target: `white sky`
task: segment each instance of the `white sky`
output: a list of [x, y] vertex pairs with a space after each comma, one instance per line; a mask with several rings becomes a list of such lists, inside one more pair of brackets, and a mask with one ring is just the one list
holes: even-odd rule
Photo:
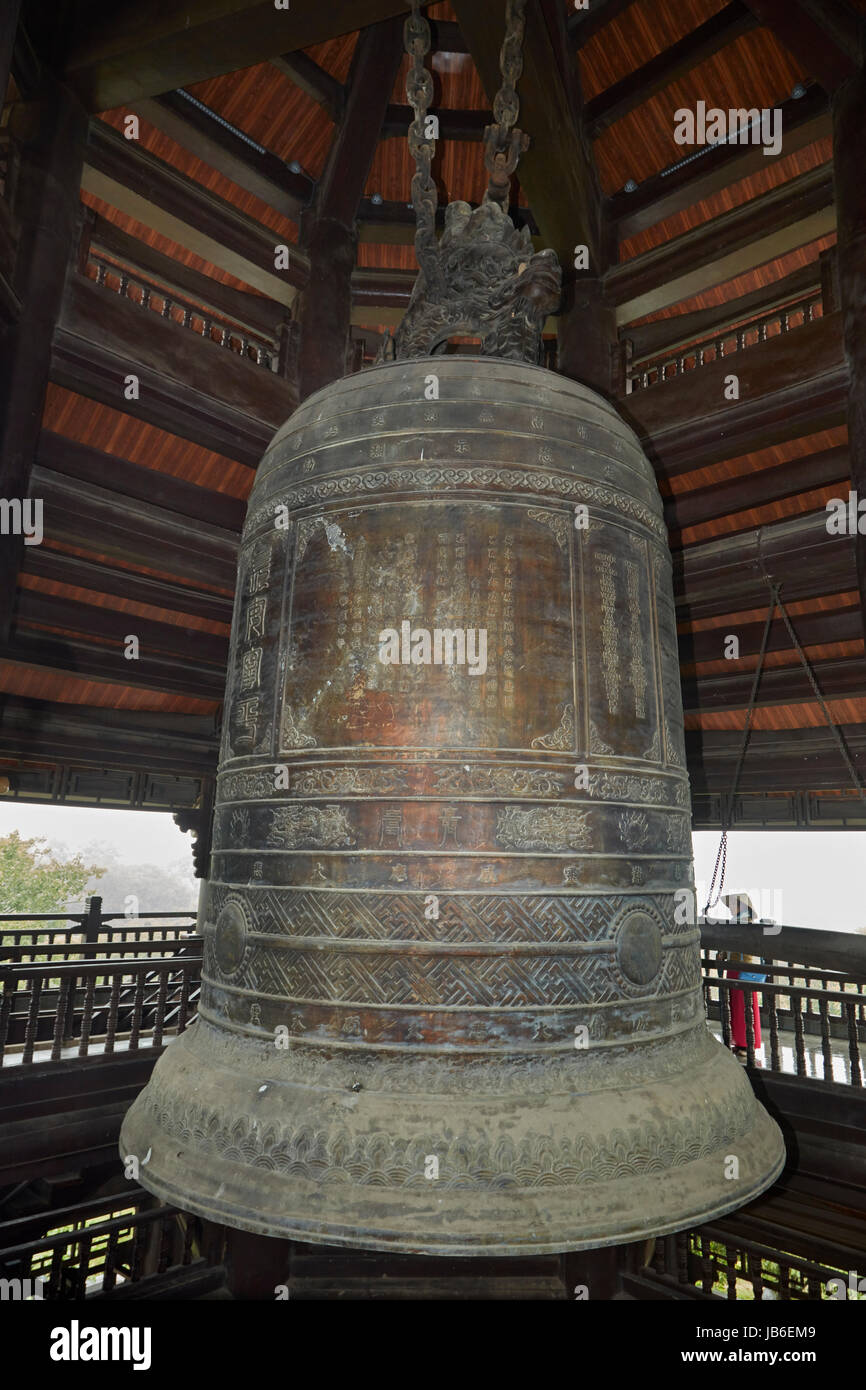
[[191, 837], [178, 829], [169, 813], [17, 803], [0, 803], [0, 837], [5, 837], [16, 829], [23, 838], [42, 836], [65, 845], [72, 854], [97, 840], [114, 846], [123, 862], [131, 864], [171, 864], [190, 855]]
[[[748, 892], [761, 915], [789, 925], [848, 931], [866, 931], [866, 834], [862, 832], [734, 832], [729, 835], [725, 892]], [[170, 814], [20, 803], [0, 803], [0, 837], [16, 829], [24, 837], [43, 835], [75, 852], [98, 840], [113, 844], [124, 863], [170, 865], [190, 856], [190, 837], [179, 832]], [[703, 908], [719, 842], [717, 832], [698, 832], [693, 836], [699, 911]]]

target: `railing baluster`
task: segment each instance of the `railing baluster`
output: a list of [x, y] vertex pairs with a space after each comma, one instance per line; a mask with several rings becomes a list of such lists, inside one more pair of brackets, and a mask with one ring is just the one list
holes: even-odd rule
[[37, 1040], [38, 1030], [38, 1019], [42, 988], [42, 975], [30, 976], [31, 991], [22, 1057], [22, 1063], [32, 1062], [35, 1044]]
[[775, 987], [769, 997], [769, 1006], [768, 1010], [769, 1016], [771, 1052], [771, 1070], [776, 1071], [782, 1071], [782, 1063], [779, 1044], [779, 1032], [777, 1002], [777, 994]]
[[818, 1001], [820, 1021], [824, 1080], [833, 1081], [833, 1062], [830, 1036], [829, 1005], [827, 1000], [822, 998]]
[[797, 1075], [805, 1078], [808, 1074], [806, 1062], [802, 1008], [803, 1001], [801, 996], [792, 995], [791, 1000], [795, 1029], [795, 1043]]
[[121, 975], [118, 973], [113, 976], [111, 986], [106, 1033], [105, 1048], [106, 1055], [113, 1054], [115, 1040], [121, 983]]
[[858, 1087], [863, 1086], [859, 1047], [859, 1040], [857, 1031], [854, 1002], [845, 1002], [845, 1011], [848, 1028], [849, 1055], [851, 1066], [851, 1085]]
[[70, 992], [70, 978], [67, 974], [61, 978], [55, 1006], [55, 1022], [51, 1053], [51, 1061], [61, 1060], [63, 1043], [67, 1029], [67, 1010]]
[[85, 987], [78, 1054], [80, 1058], [88, 1055], [89, 1040], [92, 1022], [93, 1007], [95, 987], [95, 978], [94, 974], [88, 974], [85, 983]]
[[756, 993], [752, 988], [742, 991], [746, 1040], [747, 1062], [750, 1067], [755, 1067], [755, 1039], [754, 1012]]
[[156, 1008], [156, 1014], [153, 1029], [153, 1047], [160, 1047], [162, 1043], [165, 1021], [167, 999], [169, 966], [164, 966], [159, 969], [159, 984]]
[[136, 979], [129, 1043], [129, 1051], [138, 1050], [144, 996], [145, 978], [144, 973], [139, 973]]

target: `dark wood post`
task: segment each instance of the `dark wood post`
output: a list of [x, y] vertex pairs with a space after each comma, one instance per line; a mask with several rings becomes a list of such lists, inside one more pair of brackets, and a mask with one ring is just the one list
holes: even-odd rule
[[[848, 417], [852, 488], [862, 501], [866, 496], [866, 181], [863, 177], [863, 131], [866, 124], [866, 73], [862, 68], [837, 88], [833, 98], [834, 177], [837, 213], [837, 258], [839, 291], [843, 316], [844, 348], [849, 371]], [[859, 588], [864, 616], [866, 621], [866, 535], [855, 536]]]
[[[88, 125], [85, 111], [68, 90], [50, 78], [13, 110], [9, 130], [21, 149], [15, 209], [20, 231], [13, 286], [22, 308], [17, 322], [7, 328], [0, 353], [0, 497], [24, 499], [28, 493], [30, 474], [40, 428], [55, 324], [59, 317], [67, 268], [77, 246], [81, 172]], [[17, 573], [23, 546], [23, 536], [0, 536], [0, 641], [8, 636]]]
[[20, 11], [20, 0], [5, 0], [0, 17], [0, 106], [4, 101], [8, 85]]
[[378, 142], [402, 55], [402, 24], [399, 18], [366, 27], [359, 35], [347, 86], [347, 99], [312, 206], [303, 216], [301, 238], [310, 259], [310, 280], [299, 298], [300, 349], [298, 375], [301, 400], [344, 375], [351, 318], [351, 277], [356, 262], [357, 240], [355, 218]]

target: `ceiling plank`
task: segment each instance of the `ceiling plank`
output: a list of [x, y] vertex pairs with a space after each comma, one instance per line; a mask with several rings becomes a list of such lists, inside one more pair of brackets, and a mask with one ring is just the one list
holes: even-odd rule
[[[777, 465], [685, 493], [678, 493], [665, 500], [665, 520], [669, 530], [674, 532], [709, 521], [747, 511], [831, 484], [846, 484], [850, 478], [850, 454], [847, 445], [841, 445]], [[754, 530], [754, 522], [739, 529]]]
[[292, 245], [287, 270], [275, 272], [275, 247], [281, 239], [219, 197], [179, 173], [175, 168], [127, 141], [106, 123], [91, 121], [81, 188], [224, 270], [283, 305], [291, 306], [308, 270], [307, 257]]
[[635, 0], [580, 0], [575, 5], [575, 13], [569, 16], [567, 28], [570, 39], [576, 48], [580, 48], [606, 25], [628, 9]]
[[297, 221], [312, 197], [315, 185], [307, 175], [292, 172], [287, 165], [269, 150], [242, 138], [200, 103], [193, 102], [183, 90], [165, 92], [157, 98], [145, 98], [131, 105], [130, 109], [192, 154], [291, 220]]
[[182, 6], [167, 4], [162, 0], [138, 0], [134, 6], [99, 7], [89, 29], [81, 22], [65, 64], [65, 80], [91, 112], [103, 111], [271, 59], [275, 55], [306, 48], [409, 11], [408, 0], [332, 0], [328, 3], [295, 3], [280, 9], [270, 0], [190, 0]]
[[208, 522], [224, 529], [240, 533], [246, 512], [246, 502], [227, 494], [203, 487], [171, 474], [138, 464], [43, 428], [37, 447], [37, 460], [40, 465], [56, 473], [100, 486], [110, 485], [111, 491], [122, 497], [134, 498], [191, 518]]
[[346, 87], [301, 50], [286, 53], [270, 59], [272, 65], [308, 96], [322, 106], [334, 124], [341, 121], [345, 107]]
[[745, 0], [762, 24], [770, 28], [801, 66], [804, 74], [814, 77], [829, 93], [858, 70], [860, 59], [860, 16], [841, 0], [779, 0]]
[[87, 590], [223, 623], [231, 623], [232, 603], [230, 598], [200, 589], [90, 560], [43, 546], [26, 548], [21, 573]]
[[754, 28], [758, 22], [743, 0], [732, 1], [700, 26], [586, 103], [584, 109], [584, 121], [591, 138], [597, 138], [601, 132], [714, 54]]
[[687, 299], [835, 231], [835, 217], [832, 167], [828, 165], [817, 167], [649, 251], [611, 269], [605, 278], [605, 292], [617, 305], [617, 320], [620, 325]]
[[732, 184], [767, 168], [771, 160], [788, 156], [833, 133], [827, 93], [820, 87], [813, 85], [799, 99], [791, 98], [780, 104], [782, 140], [779, 156], [765, 155], [761, 146], [723, 142], [702, 148], [697, 158], [686, 159], [646, 180], [632, 193], [618, 192], [607, 200], [608, 215], [615, 224], [618, 241], [624, 240], [689, 207], [720, 192]]
[[634, 362], [677, 349], [711, 333], [771, 312], [790, 301], [807, 298], [822, 287], [820, 262], [811, 262], [786, 276], [747, 294], [706, 309], [691, 311], [629, 328], [626, 335], [631, 344]]

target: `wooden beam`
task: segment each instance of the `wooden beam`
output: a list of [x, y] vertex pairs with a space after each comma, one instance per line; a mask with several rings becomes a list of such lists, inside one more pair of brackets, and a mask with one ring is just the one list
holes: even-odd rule
[[346, 92], [345, 86], [320, 66], [307, 54], [300, 50], [269, 59], [271, 63], [296, 86], [312, 99], [322, 106], [334, 123], [340, 123], [345, 108]]
[[139, 638], [142, 661], [156, 654], [170, 654], [185, 658], [193, 655], [197, 666], [214, 666], [223, 680], [228, 657], [228, 639], [193, 627], [184, 627], [134, 615], [112, 608], [90, 604], [82, 600], [71, 600], [28, 588], [19, 591], [15, 605], [14, 624], [18, 632], [40, 628], [52, 628], [98, 640], [112, 645], [122, 658], [126, 636], [132, 632]]
[[236, 133], [212, 112], [181, 89], [153, 98], [143, 98], [129, 108], [192, 154], [291, 220], [297, 221], [312, 197], [315, 185], [312, 179], [302, 173], [294, 173], [272, 152]]
[[[744, 709], [749, 705], [753, 680], [752, 671], [737, 672], [733, 669], [728, 675], [684, 675], [682, 682], [684, 712], [689, 714], [704, 711]], [[777, 705], [814, 703], [815, 696], [802, 666], [799, 662], [790, 666], [767, 668], [762, 675], [756, 705], [763, 708]], [[861, 657], [844, 660], [817, 660], [810, 663], [822, 694], [826, 699], [866, 697], [866, 661]]]
[[468, 54], [469, 48], [457, 22], [431, 19], [432, 41], [432, 48], [434, 56], [439, 53], [448, 54]]
[[835, 215], [832, 171], [829, 166], [820, 166], [653, 249], [612, 269], [605, 278], [605, 291], [617, 305], [617, 322], [623, 324], [694, 296], [835, 231]]
[[[52, 78], [29, 100], [12, 105], [9, 134], [16, 140], [20, 156], [15, 199], [15, 214], [18, 233], [12, 289], [21, 308], [19, 318], [3, 330], [0, 351], [0, 498], [26, 498], [47, 385], [54, 325], [60, 309], [71, 246], [75, 246], [79, 208], [78, 187], [87, 126], [85, 115], [77, 101]], [[7, 630], [15, 577], [23, 548], [22, 536], [2, 536], [0, 546], [0, 639]]]
[[[864, 342], [863, 322], [866, 311], [866, 186], [862, 158], [863, 130], [866, 119], [866, 73], [860, 71], [857, 76], [844, 83], [834, 96], [834, 164], [839, 208], [837, 258], [842, 314], [844, 351], [850, 379], [847, 419], [852, 462], [852, 486], [860, 499], [866, 499], [866, 346]], [[866, 618], [866, 535], [858, 534], [856, 538], [858, 580], [864, 614]], [[866, 527], [861, 517], [860, 525]]]
[[[472, 142], [482, 140], [485, 128], [493, 122], [492, 112], [485, 110], [433, 109], [439, 121], [440, 137], [444, 140]], [[407, 105], [389, 104], [381, 131], [381, 139], [396, 138], [407, 139], [408, 129], [414, 118], [412, 108]]]
[[580, 48], [606, 25], [628, 9], [635, 0], [588, 0], [588, 6], [577, 10], [568, 19], [568, 33], [576, 48]]
[[758, 22], [743, 0], [733, 0], [694, 30], [585, 104], [584, 121], [591, 138], [597, 138], [601, 132], [714, 54], [754, 28]]
[[81, 558], [43, 546], [26, 548], [20, 573], [35, 576], [99, 594], [108, 594], [172, 611], [230, 624], [232, 615], [232, 602], [230, 597], [147, 575]]
[[860, 16], [842, 0], [789, 0], [745, 0], [761, 23], [769, 27], [801, 66], [804, 74], [816, 78], [829, 93], [858, 70], [861, 54]]
[[305, 282], [307, 270], [306, 258], [299, 249], [290, 246], [289, 267], [285, 271], [275, 272], [275, 248], [281, 239], [219, 197], [184, 176], [166, 162], [131, 144], [102, 121], [91, 121], [81, 186], [84, 190], [223, 269], [280, 304], [292, 306], [298, 285]]
[[40, 632], [38, 636], [31, 633], [19, 635], [12, 641], [0, 645], [0, 661], [30, 670], [46, 670], [62, 676], [73, 673], [93, 681], [140, 689], [180, 694], [192, 698], [221, 701], [224, 691], [225, 678], [223, 670], [202, 666], [188, 657], [145, 653], [140, 660], [125, 660], [121, 646], [117, 652], [97, 642]]
[[144, 466], [43, 429], [37, 446], [37, 461], [42, 467], [64, 476], [110, 489], [120, 497], [132, 498], [240, 534], [246, 512], [246, 503], [230, 495], [197, 485], [159, 470]]
[[[800, 458], [795, 458], [785, 463], [689, 492], [676, 494], [665, 501], [665, 521], [670, 531], [677, 531], [722, 517], [730, 518], [734, 514], [793, 497], [807, 491], [831, 484], [847, 487], [850, 476], [850, 456], [848, 447], [844, 445]], [[754, 523], [741, 525], [742, 530], [754, 530]]]
[[171, 766], [179, 771], [213, 770], [219, 741], [214, 716], [139, 710], [133, 711], [45, 702], [3, 695], [0, 725], [0, 753], [18, 758], [55, 758], [65, 762], [91, 763], [97, 766], [125, 766], [133, 769]]
[[[830, 730], [826, 727], [810, 728], [775, 731], [758, 730], [751, 733], [748, 753], [742, 768], [741, 787], [761, 790], [790, 789], [800, 792], [819, 787], [839, 788], [850, 786], [850, 778]], [[692, 790], [729, 791], [742, 740], [739, 731], [686, 730], [686, 751]], [[854, 761], [866, 775], [866, 729], [863, 725], [850, 724], [842, 726], [841, 732]]]
[[395, 18], [361, 31], [354, 53], [341, 125], [337, 128], [314, 200], [303, 221], [302, 235], [310, 260], [310, 278], [299, 303], [298, 318], [300, 326], [299, 387], [301, 400], [344, 374], [352, 307], [352, 278], [357, 250], [356, 215], [379, 140], [388, 104], [402, 59], [402, 26]]
[[[844, 423], [848, 392], [848, 374], [842, 350], [841, 315], [835, 313], [646, 390], [634, 392], [618, 402], [618, 407], [639, 434], [660, 478], [685, 472]], [[725, 399], [725, 378], [732, 372], [738, 376], [740, 397], [736, 402]]]
[[[821, 270], [818, 262], [813, 262], [780, 279], [747, 294], [703, 310], [691, 311], [641, 325], [630, 326], [622, 335], [631, 343], [633, 360], [638, 361], [690, 343], [700, 337], [772, 311], [783, 304], [806, 297], [821, 287]], [[830, 313], [833, 306], [827, 306]]]
[[778, 156], [765, 156], [761, 146], [726, 143], [704, 147], [696, 154], [647, 179], [633, 193], [619, 192], [607, 200], [607, 215], [616, 228], [617, 239], [624, 240], [688, 207], [721, 191], [731, 184], [765, 169], [773, 158], [785, 157], [831, 134], [832, 128], [827, 95], [822, 88], [812, 85], [802, 98], [789, 98], [778, 107], [781, 114], [782, 145]]
[[160, 576], [189, 581], [229, 594], [234, 591], [236, 574], [237, 536], [223, 529], [132, 498], [122, 504], [110, 489], [60, 475], [36, 465], [31, 478], [31, 495], [44, 500], [46, 540], [82, 549], [95, 557], [106, 557], [160, 572]]
[[398, 15], [406, 15], [409, 0], [332, 0], [329, 4], [293, 3], [290, 8], [277, 9], [272, 0], [192, 0], [181, 9], [158, 0], [143, 0], [132, 10], [122, 7], [96, 9], [88, 26], [85, 15], [77, 26], [65, 66], [65, 78], [90, 111], [102, 111], [271, 59], [275, 55], [303, 49]]
[[[558, 70], [557, 57], [540, 6], [532, 5], [527, 10], [524, 50], [524, 70], [518, 89], [520, 101], [519, 128], [531, 133], [532, 145], [520, 162], [520, 182], [526, 192], [545, 245], [555, 250], [563, 266], [573, 265], [575, 244], [588, 245], [592, 272], [599, 274], [607, 267], [602, 263], [604, 252], [598, 182], [588, 143], [575, 125], [572, 107]], [[454, 9], [489, 98], [493, 99], [501, 83], [499, 58], [503, 35], [503, 7], [499, 0], [454, 0]]]
[[[765, 628], [764, 618], [753, 622], [726, 624], [722, 621], [716, 628], [683, 632], [678, 639], [681, 665], [724, 660], [727, 631], [734, 633], [740, 642], [740, 657], [758, 657]], [[837, 610], [796, 616], [792, 621], [799, 640], [804, 647], [841, 642], [858, 642], [862, 640], [863, 625], [859, 604], [855, 602]], [[795, 658], [795, 651], [783, 621], [778, 614], [771, 626], [767, 646], [768, 652], [790, 651]], [[736, 673], [737, 663], [733, 660], [728, 663], [731, 671]]]
[[180, 261], [158, 251], [140, 239], [122, 230], [114, 223], [88, 209], [90, 245], [126, 265], [142, 271], [194, 303], [265, 335], [275, 338], [287, 317], [286, 306], [273, 299], [234, 288], [185, 265]]
[[[51, 378], [54, 382], [255, 468], [276, 428], [290, 415], [298, 401], [294, 384], [181, 326], [76, 274], [70, 276], [52, 351]], [[126, 399], [125, 380], [130, 373], [139, 377], [138, 399]]]
[[857, 586], [853, 539], [828, 535], [825, 510], [821, 509], [743, 533], [706, 540], [673, 553], [675, 599], [681, 619], [691, 621], [767, 606], [770, 599], [766, 576], [783, 586], [785, 602], [851, 592]]

